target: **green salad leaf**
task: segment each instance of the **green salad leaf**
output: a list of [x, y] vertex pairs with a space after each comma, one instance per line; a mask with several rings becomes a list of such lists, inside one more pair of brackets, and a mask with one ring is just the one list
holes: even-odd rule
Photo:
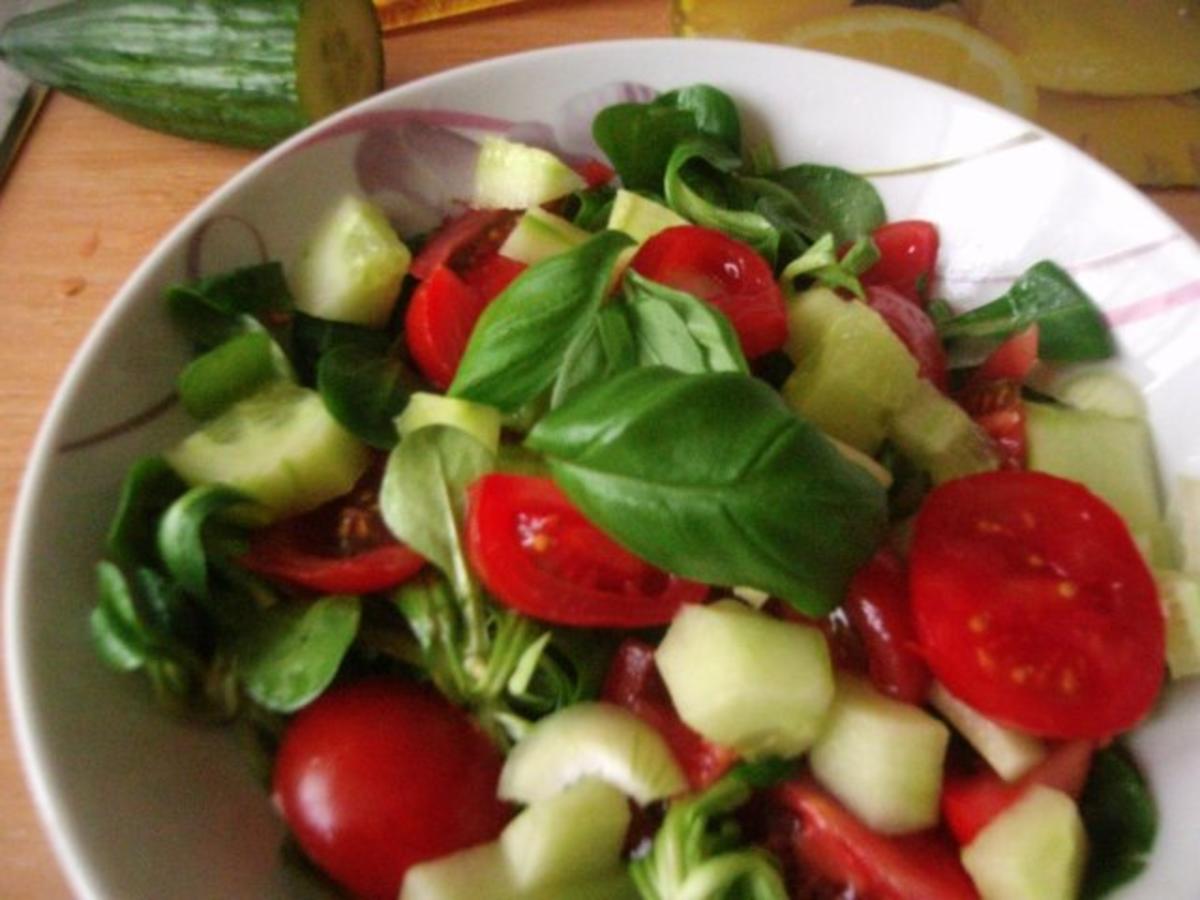
[[278, 379], [295, 380], [295, 375], [288, 359], [274, 339], [264, 329], [256, 328], [233, 336], [190, 362], [182, 371], [177, 381], [178, 394], [185, 411], [199, 419], [213, 418], [233, 404], [249, 396], [268, 383]]
[[1088, 836], [1089, 852], [1081, 896], [1086, 900], [1097, 900], [1139, 875], [1145, 867], [1157, 834], [1157, 813], [1146, 781], [1135, 765], [1129, 753], [1119, 743], [1097, 751], [1080, 802], [1080, 812]]
[[379, 449], [390, 450], [399, 442], [394, 420], [404, 409], [412, 393], [421, 389], [421, 382], [404, 361], [386, 349], [382, 351], [357, 343], [346, 343], [329, 350], [320, 358], [317, 369], [317, 387], [330, 413], [343, 427], [365, 442]]
[[256, 323], [273, 324], [290, 314], [294, 307], [294, 301], [285, 277], [282, 264], [273, 261], [241, 268], [169, 287], [166, 293], [168, 308], [175, 322], [199, 349], [212, 349], [232, 336], [252, 328]]
[[785, 188], [797, 202], [795, 207], [805, 224], [804, 233], [811, 242], [826, 233], [832, 233], [838, 246], [867, 236], [886, 222], [886, 211], [880, 195], [867, 179], [838, 167], [814, 164], [802, 164], [783, 169], [768, 176], [769, 180]]
[[106, 537], [106, 553], [121, 566], [153, 565], [158, 563], [157, 533], [159, 520], [164, 511], [187, 490], [187, 485], [161, 456], [141, 458], [131, 466], [123, 482], [117, 507]]
[[526, 444], [545, 455], [554, 478], [589, 519], [637, 554], [662, 568], [708, 584], [752, 586], [784, 599], [807, 614], [822, 615], [839, 604], [850, 576], [874, 551], [886, 522], [885, 493], [874, 477], [846, 459], [815, 427], [794, 415], [767, 384], [739, 373], [682, 374], [662, 367], [636, 368], [585, 390], [545, 417], [528, 436]]

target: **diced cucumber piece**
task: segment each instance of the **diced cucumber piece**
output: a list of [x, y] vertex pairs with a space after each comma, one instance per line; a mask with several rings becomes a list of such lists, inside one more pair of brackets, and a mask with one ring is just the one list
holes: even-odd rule
[[1118, 418], [1101, 413], [1027, 401], [1025, 405], [1029, 468], [1080, 482], [1111, 505], [1122, 517], [1132, 532], [1147, 532], [1157, 527], [1162, 518], [1157, 467], [1150, 431], [1144, 419]]
[[867, 825], [881, 833], [894, 834], [920, 830], [937, 824], [944, 761], [950, 733], [946, 725], [917, 706], [891, 699], [855, 677], [843, 675], [838, 678], [837, 692], [824, 730], [810, 751], [809, 760], [814, 777]]
[[401, 438], [421, 428], [434, 425], [447, 425], [466, 432], [474, 437], [494, 453], [498, 451], [501, 426], [501, 415], [496, 408], [462, 399], [424, 392], [416, 392], [411, 395], [403, 412], [395, 420], [397, 431]]
[[1156, 571], [1156, 580], [1166, 619], [1166, 657], [1171, 676], [1177, 679], [1200, 674], [1200, 576], [1171, 571]]
[[515, 226], [499, 249], [500, 254], [516, 261], [531, 265], [580, 245], [590, 237], [589, 233], [563, 218], [536, 207], [527, 210], [518, 220]]
[[997, 469], [999, 462], [990, 439], [965, 411], [926, 380], [921, 379], [906, 405], [894, 414], [888, 426], [888, 434], [898, 449], [915, 465], [928, 473], [934, 482], [939, 484], [954, 478]]
[[1144, 418], [1146, 414], [1145, 399], [1137, 386], [1120, 374], [1109, 369], [1089, 369], [1060, 374], [1050, 374], [1046, 377], [1034, 377], [1031, 381], [1032, 386], [1040, 392], [1076, 409], [1121, 418]]
[[879, 315], [860, 301], [844, 300], [827, 291], [807, 291], [789, 303], [789, 343], [787, 349], [797, 367], [782, 387], [783, 398], [792, 409], [836, 438], [872, 455], [884, 440], [891, 415], [907, 406], [919, 383], [916, 361]]
[[1006, 809], [989, 822], [962, 851], [962, 862], [984, 900], [1075, 900], [1078, 896], [1087, 850], [1086, 833], [1075, 803], [1066, 793], [1037, 784], [1030, 788], [1019, 801]]
[[279, 380], [232, 406], [164, 454], [171, 467], [191, 486], [222, 483], [242, 491], [264, 506], [276, 518], [309, 510], [349, 491], [368, 466], [369, 450], [331, 418], [317, 392]]
[[551, 153], [543, 149], [513, 142], [494, 136], [489, 136], [483, 139], [475, 169], [473, 207], [490, 209], [526, 209], [546, 203], [585, 188], [586, 184], [581, 176]]
[[817, 628], [776, 619], [730, 599], [706, 606], [687, 606], [676, 615], [656, 653], [656, 663], [682, 721], [708, 739], [733, 748], [745, 756], [796, 756], [809, 748], [823, 724], [835, 689], [827, 641]]
[[929, 695], [930, 703], [1006, 782], [1016, 781], [1045, 757], [1047, 748], [1040, 740], [1030, 735], [1005, 726], [985, 716], [953, 695], [941, 683], [934, 683]]
[[542, 888], [557, 884], [586, 881], [612, 871], [620, 865], [623, 846], [632, 815], [628, 801], [623, 793], [605, 782], [594, 778], [585, 778], [557, 793], [532, 804], [508, 824], [499, 839], [517, 886], [523, 890]]
[[608, 782], [642, 805], [674, 795], [686, 788], [686, 780], [668, 745], [654, 728], [624, 709], [612, 704], [592, 702], [571, 705], [538, 721], [510, 753], [501, 774], [498, 793], [503, 799], [524, 803], [534, 803], [549, 797], [583, 778], [596, 777]]
[[666, 206], [623, 188], [618, 190], [614, 198], [607, 225], [608, 229], [621, 231], [627, 234], [640, 244], [659, 232], [671, 227], [688, 224], [688, 221]]
[[1182, 527], [1182, 548], [1184, 570], [1200, 574], [1200, 478], [1183, 476], [1178, 481], [1178, 509]]
[[297, 308], [317, 318], [378, 328], [386, 327], [399, 295], [401, 284], [411, 260], [411, 254], [377, 206], [357, 196], [347, 195], [320, 224], [295, 264], [291, 280]]

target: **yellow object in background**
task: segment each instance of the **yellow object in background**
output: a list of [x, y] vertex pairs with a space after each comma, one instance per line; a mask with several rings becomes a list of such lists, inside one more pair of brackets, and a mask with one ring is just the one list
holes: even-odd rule
[[804, 46], [885, 64], [955, 86], [1033, 119], [1076, 144], [1130, 180], [1145, 186], [1200, 186], [1200, 0], [838, 0], [673, 0], [675, 32], [690, 36], [727, 36]]
[[518, 0], [374, 0], [383, 29], [387, 31], [451, 16], [508, 4]]

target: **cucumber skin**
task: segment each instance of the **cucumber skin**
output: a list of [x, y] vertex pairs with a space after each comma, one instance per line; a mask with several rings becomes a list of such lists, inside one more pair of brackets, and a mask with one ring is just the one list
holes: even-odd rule
[[[0, 57], [31, 79], [91, 103], [139, 125], [183, 137], [252, 148], [268, 147], [311, 123], [299, 99], [296, 59], [297, 30], [309, 0], [78, 0], [13, 19], [0, 34]], [[337, 0], [344, 3], [370, 0]]]

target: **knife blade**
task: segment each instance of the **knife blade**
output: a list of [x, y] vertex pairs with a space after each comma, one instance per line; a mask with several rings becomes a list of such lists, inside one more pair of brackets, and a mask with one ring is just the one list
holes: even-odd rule
[[[43, 86], [31, 83], [24, 75], [0, 61], [0, 185], [2, 185], [30, 129], [48, 91]], [[55, 0], [8, 0], [0, 11], [0, 28], [18, 15], [54, 5]]]

